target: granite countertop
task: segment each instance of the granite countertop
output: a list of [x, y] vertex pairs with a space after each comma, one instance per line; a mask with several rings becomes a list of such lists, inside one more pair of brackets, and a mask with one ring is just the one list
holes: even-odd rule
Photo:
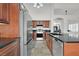
[[[50, 32], [50, 30], [42, 30], [45, 32]], [[37, 32], [37, 30], [32, 30], [32, 32]]]
[[4, 37], [0, 37], [0, 49], [6, 46], [15, 41], [15, 39], [20, 38], [18, 37], [8, 38]]
[[71, 43], [79, 43], [79, 34], [72, 33], [62, 34], [56, 35], [52, 33], [47, 34], [58, 40], [62, 42]]

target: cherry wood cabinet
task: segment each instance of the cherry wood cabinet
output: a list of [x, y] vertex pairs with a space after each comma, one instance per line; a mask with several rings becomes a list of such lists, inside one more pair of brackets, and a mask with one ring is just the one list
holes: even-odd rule
[[53, 46], [52, 51], [54, 56], [79, 56], [79, 42], [62, 42], [59, 40], [55, 40], [54, 38], [53, 42]]
[[[2, 23], [9, 23], [10, 22], [10, 24], [7, 25], [7, 26], [1, 26], [0, 31], [2, 33], [1, 36], [7, 38], [7, 37], [18, 37], [19, 36], [19, 12], [20, 12], [20, 9], [19, 9], [19, 4], [16, 3], [11, 3], [10, 5], [9, 3], [0, 3], [0, 22], [2, 22]], [[12, 43], [4, 47], [5, 47], [0, 49], [0, 54], [1, 56], [17, 56], [17, 55], [20, 55], [20, 46], [19, 45], [21, 45], [19, 44], [19, 40], [16, 40], [14, 43]], [[9, 31], [6, 30], [6, 29], [9, 29]], [[5, 30], [4, 29], [5, 29]], [[6, 30], [6, 31], [5, 30]], [[11, 31], [11, 32], [10, 32]], [[5, 39], [6, 40], [6, 39]]]
[[52, 41], [52, 37], [48, 35], [48, 34], [47, 32], [46, 38], [46, 42], [47, 46], [51, 53], [52, 53], [52, 46], [53, 42]]
[[32, 35], [33, 40], [36, 40], [36, 32], [33, 32]]
[[[36, 28], [37, 24], [37, 21], [32, 21], [32, 28]], [[32, 35], [33, 40], [36, 40], [36, 32], [33, 32]]]
[[17, 41], [13, 42], [10, 44], [0, 49], [0, 56], [17, 56], [17, 48], [16, 44], [18, 43], [15, 42]]
[[[32, 21], [32, 28], [36, 28], [38, 24], [39, 25], [43, 25], [43, 28], [49, 28], [49, 21], [48, 20], [44, 21], [34, 21], [36, 20]], [[32, 35], [33, 40], [36, 40], [36, 32], [33, 32]], [[43, 38], [46, 39], [46, 37], [48, 33], [49, 32], [43, 32]]]
[[49, 21], [43, 21], [43, 27], [48, 28], [49, 28]]
[[64, 43], [64, 56], [79, 56], [79, 43]]
[[32, 21], [32, 25], [34, 29], [37, 25], [37, 21]]
[[0, 3], [0, 19], [1, 21], [3, 17], [2, 17], [3, 5], [4, 4]]
[[49, 40], [50, 38], [49, 43], [49, 45], [50, 43], [49, 48], [52, 55], [52, 48], [53, 42], [52, 41], [52, 37], [49, 36]]
[[48, 37], [48, 32], [44, 32], [43, 34], [45, 41]]
[[50, 21], [32, 21], [32, 25], [34, 29], [37, 25], [38, 22], [40, 24], [38, 25], [43, 25], [43, 27], [48, 28], [49, 28], [49, 25]]
[[10, 5], [7, 3], [0, 3], [0, 23], [9, 23], [10, 19]]

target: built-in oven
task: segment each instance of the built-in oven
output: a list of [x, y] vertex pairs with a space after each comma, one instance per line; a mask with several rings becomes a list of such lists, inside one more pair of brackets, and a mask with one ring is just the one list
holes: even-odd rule
[[36, 33], [36, 40], [43, 40], [43, 33]]
[[37, 38], [39, 38], [43, 37], [43, 33], [37, 33]]
[[36, 29], [37, 27], [36, 34], [36, 40], [43, 40], [43, 26], [37, 26]]

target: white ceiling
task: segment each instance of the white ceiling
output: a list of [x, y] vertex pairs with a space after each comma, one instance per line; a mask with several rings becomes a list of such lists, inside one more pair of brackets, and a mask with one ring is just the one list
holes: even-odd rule
[[[39, 14], [45, 12], [43, 10], [48, 10], [48, 7], [50, 9], [51, 5], [53, 5], [54, 7], [51, 8], [54, 8], [54, 15], [65, 15], [65, 10], [67, 10], [67, 13], [68, 15], [79, 15], [79, 3], [52, 3], [52, 4], [51, 3], [44, 3], [44, 6], [38, 9], [38, 8], [35, 8], [33, 7], [34, 3], [28, 3], [28, 4], [26, 4], [26, 8], [28, 8], [30, 12], [38, 13], [39, 12]], [[48, 12], [48, 11], [46, 13]], [[31, 10], [30, 9], [31, 9]], [[41, 11], [42, 10], [42, 11]]]
[[56, 3], [55, 2], [54, 7], [57, 8], [65, 9], [76, 8], [74, 9], [79, 8], [79, 3]]
[[43, 4], [44, 6], [40, 8], [37, 8], [33, 7], [34, 3], [28, 3], [27, 2], [26, 7], [29, 11], [29, 13], [31, 16], [33, 20], [50, 20], [50, 15], [51, 13], [50, 8], [51, 8], [50, 5], [52, 4], [44, 4], [46, 3]]
[[54, 15], [65, 15], [65, 13], [66, 15], [65, 10], [67, 10], [67, 14], [70, 15], [79, 15], [79, 3], [58, 3], [54, 4]]
[[[27, 3], [26, 5], [25, 3], [27, 10], [28, 8], [29, 13], [31, 16], [33, 20], [50, 20], [51, 19], [51, 15], [53, 14], [52, 18], [56, 17], [57, 19], [57, 17], [60, 18], [62, 17], [67, 19], [70, 20], [75, 19], [73, 20], [78, 20], [79, 18], [79, 3], [51, 3], [53, 4], [49, 3], [45, 3], [43, 4], [44, 6], [40, 8], [35, 8], [33, 7], [34, 3]], [[64, 17], [65, 15], [65, 10], [69, 11], [67, 13], [68, 17]], [[55, 13], [52, 13], [53, 11]], [[52, 7], [52, 11], [51, 9]], [[59, 17], [59, 15], [60, 15], [60, 16]]]

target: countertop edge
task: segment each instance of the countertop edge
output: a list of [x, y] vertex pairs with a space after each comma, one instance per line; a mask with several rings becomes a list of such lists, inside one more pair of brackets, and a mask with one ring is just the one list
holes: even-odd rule
[[2, 46], [0, 46], [0, 50], [1, 49], [14, 42], [16, 41], [14, 40]]
[[56, 37], [53, 37], [55, 36], [50, 33], [47, 34], [51, 36], [52, 37], [56, 39], [54, 40], [58, 40], [64, 43], [79, 43], [79, 41], [64, 41]]
[[50, 32], [48, 35], [49, 35], [54, 38], [56, 39], [54, 40], [60, 40], [58, 41], [65, 42], [56, 37], [54, 37], [54, 34], [53, 36]]
[[20, 37], [19, 37], [7, 38], [3, 37], [0, 39], [4, 41], [5, 40], [12, 40], [8, 42], [6, 41], [8, 43], [4, 44], [5, 42], [2, 43], [1, 41], [2, 45], [1, 47], [0, 45], [0, 49], [1, 49], [14, 42], [18, 39], [20, 39]]

